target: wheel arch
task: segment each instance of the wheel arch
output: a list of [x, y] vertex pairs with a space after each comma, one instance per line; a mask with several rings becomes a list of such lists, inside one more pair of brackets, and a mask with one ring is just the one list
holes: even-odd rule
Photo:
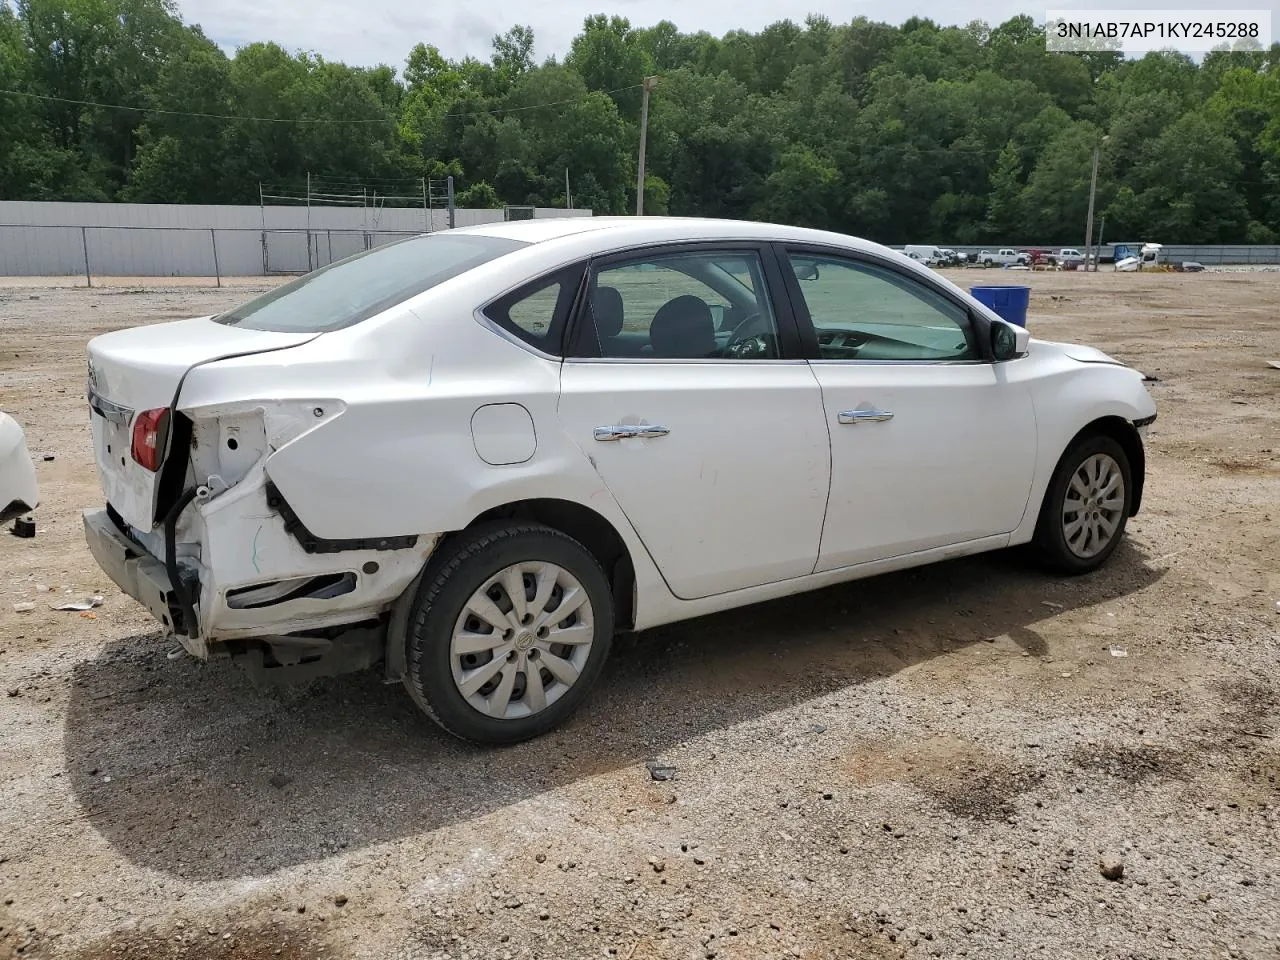
[[464, 530], [470, 530], [480, 525], [503, 520], [511, 520], [541, 523], [576, 539], [597, 559], [609, 580], [613, 592], [616, 630], [630, 629], [635, 623], [635, 570], [630, 552], [623, 538], [611, 522], [595, 510], [574, 501], [552, 498], [530, 498], [493, 507], [478, 515]]
[[[1142, 500], [1145, 481], [1145, 450], [1141, 437], [1133, 423], [1118, 415], [1107, 415], [1095, 419], [1077, 431], [1063, 449], [1054, 469], [1055, 474], [1066, 456], [1082, 439], [1094, 435], [1106, 436], [1116, 441], [1124, 451], [1129, 461], [1133, 488], [1128, 516], [1132, 517], [1138, 514]], [[1048, 486], [1043, 496], [1048, 496]]]
[[489, 526], [508, 521], [539, 523], [572, 537], [583, 545], [599, 562], [609, 581], [613, 595], [615, 631], [634, 628], [636, 613], [635, 568], [627, 544], [611, 522], [595, 510], [570, 500], [543, 497], [516, 500], [486, 509], [461, 528], [443, 535], [434, 545], [431, 554], [420, 573], [405, 590], [392, 608], [388, 625], [385, 653], [385, 680], [396, 683], [403, 675], [406, 663], [405, 646], [409, 616], [424, 577], [432, 570], [435, 559], [446, 555], [448, 543], [482, 526]]

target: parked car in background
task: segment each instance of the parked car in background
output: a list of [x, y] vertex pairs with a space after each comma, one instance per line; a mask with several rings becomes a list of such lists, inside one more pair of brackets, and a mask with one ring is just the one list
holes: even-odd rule
[[22, 428], [16, 420], [8, 414], [0, 412], [0, 524], [6, 523], [33, 511], [40, 504], [35, 468], [29, 453]]
[[941, 252], [944, 266], [957, 266], [962, 264], [967, 260], [966, 256], [950, 248], [941, 248]]
[[426, 234], [376, 248], [294, 280], [223, 314], [106, 333], [88, 343], [88, 393], [93, 448], [105, 504], [83, 516], [89, 548], [105, 572], [201, 659], [224, 653], [264, 674], [292, 667], [311, 677], [381, 664], [427, 714], [455, 735], [505, 744], [541, 734], [568, 718], [598, 677], [617, 630], [638, 630], [901, 568], [1028, 542], [1047, 566], [1070, 575], [1098, 569], [1113, 552], [1143, 499], [1143, 433], [1156, 414], [1140, 374], [1093, 348], [1034, 340], [942, 276], [883, 246], [830, 232], [734, 221], [623, 217], [497, 223]]
[[944, 253], [939, 247], [931, 245], [908, 245], [903, 248], [905, 254], [930, 266], [944, 266], [947, 262], [947, 258]]
[[998, 266], [1024, 265], [1030, 263], [1030, 255], [1024, 252], [1020, 252], [1012, 248], [1002, 248], [993, 252], [984, 249], [976, 255], [975, 261], [985, 267]]

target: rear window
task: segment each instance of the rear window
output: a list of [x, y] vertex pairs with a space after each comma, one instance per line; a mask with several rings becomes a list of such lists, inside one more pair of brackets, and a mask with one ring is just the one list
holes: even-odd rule
[[323, 332], [353, 325], [469, 270], [529, 244], [504, 238], [443, 232], [410, 238], [354, 255], [289, 282], [216, 318], [217, 322], [254, 330], [277, 332]]

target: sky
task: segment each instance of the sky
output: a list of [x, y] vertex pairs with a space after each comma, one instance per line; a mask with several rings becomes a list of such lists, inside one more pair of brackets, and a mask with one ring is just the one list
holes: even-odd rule
[[[386, 63], [400, 70], [409, 51], [418, 41], [436, 45], [449, 60], [469, 55], [488, 60], [492, 37], [518, 23], [532, 26], [536, 40], [535, 54], [539, 61], [552, 54], [562, 57], [586, 16], [603, 12], [627, 17], [636, 27], [671, 19], [684, 33], [705, 30], [718, 36], [736, 27], [756, 31], [787, 16], [800, 24], [808, 12], [824, 14], [837, 24], [859, 15], [896, 24], [915, 14], [943, 24], [961, 24], [978, 18], [994, 25], [1023, 12], [1042, 20], [1048, 7], [1202, 8], [1214, 5], [1193, 0], [1118, 0], [1109, 4], [1103, 0], [1074, 4], [1066, 0], [985, 0], [968, 4], [947, 0], [917, 0], [908, 6], [894, 0], [809, 0], [806, 5], [794, 6], [769, 0], [563, 0], [473, 0], [463, 3], [431, 3], [418, 0], [241, 0], [177, 0], [185, 22], [200, 24], [208, 36], [230, 53], [247, 42], [271, 40], [291, 51], [306, 50], [356, 67]], [[1280, 0], [1228, 0], [1231, 8], [1276, 8]]]

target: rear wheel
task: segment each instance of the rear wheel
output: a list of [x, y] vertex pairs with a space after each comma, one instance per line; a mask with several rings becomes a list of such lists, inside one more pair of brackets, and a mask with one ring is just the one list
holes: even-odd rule
[[512, 743], [538, 736], [564, 721], [584, 699], [606, 660], [613, 635], [613, 604], [608, 582], [597, 560], [576, 540], [550, 527], [521, 524], [474, 531], [446, 546], [422, 584], [408, 630], [406, 684], [415, 701], [430, 717], [455, 736], [486, 744]]
[[1071, 574], [1085, 573], [1099, 568], [1117, 547], [1126, 527], [1132, 496], [1132, 476], [1130, 463], [1122, 446], [1112, 438], [1101, 434], [1092, 434], [1076, 442], [1061, 459], [1045, 496], [1033, 544], [1044, 565], [1057, 572]]

